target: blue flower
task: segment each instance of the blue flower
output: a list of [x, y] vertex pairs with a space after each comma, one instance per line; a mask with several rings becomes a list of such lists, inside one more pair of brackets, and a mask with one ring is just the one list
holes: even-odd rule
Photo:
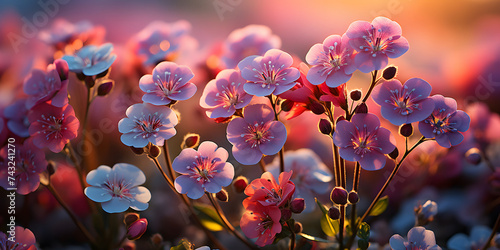
[[67, 61], [70, 71], [77, 73], [82, 73], [87, 76], [94, 76], [106, 71], [112, 65], [116, 58], [116, 54], [112, 54], [113, 46], [111, 43], [107, 43], [98, 47], [94, 45], [89, 45], [84, 47], [77, 52], [76, 55], [67, 55], [63, 56], [63, 60]]

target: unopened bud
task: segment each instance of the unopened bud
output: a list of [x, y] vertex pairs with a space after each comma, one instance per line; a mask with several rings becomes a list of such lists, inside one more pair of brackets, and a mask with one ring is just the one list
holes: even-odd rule
[[58, 74], [61, 81], [67, 80], [68, 79], [69, 71], [68, 63], [64, 60], [62, 59], [58, 59], [54, 61], [55, 68]]
[[227, 202], [228, 200], [228, 194], [226, 190], [224, 189], [220, 189], [222, 190], [217, 193], [216, 194], [216, 198], [221, 201], [223, 202]]
[[357, 192], [355, 191], [350, 191], [348, 195], [348, 199], [349, 203], [354, 204], [356, 204], [359, 200], [359, 196]]
[[185, 135], [182, 144], [181, 142], [181, 147], [182, 149], [189, 148], [194, 148], [198, 146], [200, 141], [200, 136], [197, 134], [193, 133], [189, 133]]
[[301, 213], [305, 208], [305, 202], [303, 198], [295, 198], [290, 204], [290, 210], [294, 213]]
[[155, 234], [150, 237], [152, 238], [150, 238], [153, 245], [153, 246], [160, 247], [162, 245], [163, 241], [163, 237], [158, 233]]
[[356, 114], [367, 113], [368, 113], [368, 108], [366, 104], [367, 103], [361, 103], [356, 107], [355, 112]]
[[328, 215], [332, 220], [336, 220], [340, 218], [340, 211], [338, 207], [336, 206], [332, 206], [328, 211]]
[[472, 164], [475, 165], [479, 165], [477, 164], [481, 163], [482, 159], [481, 153], [479, 149], [477, 148], [472, 148], [468, 150], [465, 155], [467, 161]]
[[361, 99], [362, 95], [362, 92], [361, 91], [356, 89], [357, 90], [352, 90], [350, 93], [350, 97], [353, 101], [357, 101]]
[[104, 82], [99, 85], [97, 91], [98, 96], [104, 96], [108, 95], [111, 91], [114, 85], [114, 81], [110, 79], [106, 79], [108, 80]]
[[434, 216], [438, 213], [438, 207], [436, 202], [429, 200], [423, 205], [419, 205], [415, 210], [417, 220], [417, 224], [420, 226], [424, 226], [433, 221], [434, 220]]
[[123, 243], [120, 249], [121, 250], [136, 250], [136, 246], [135, 242], [129, 241], [127, 241]]
[[330, 196], [331, 200], [332, 201], [336, 204], [343, 205], [347, 204], [348, 198], [348, 192], [342, 187], [335, 187], [332, 191]]
[[301, 223], [299, 222], [295, 222], [294, 227], [294, 232], [297, 234], [301, 233], [303, 229], [303, 227]]
[[160, 155], [161, 151], [159, 147], [155, 145], [151, 144], [150, 143], [148, 155], [151, 158], [156, 158]]
[[281, 220], [283, 221], [287, 221], [292, 217], [292, 213], [290, 209], [282, 209], [281, 214]]
[[286, 99], [288, 100], [284, 100], [281, 104], [281, 110], [287, 112], [289, 112], [293, 107], [295, 103], [293, 102], [295, 101], [290, 100]]
[[400, 126], [399, 131], [400, 135], [402, 135], [404, 137], [410, 137], [413, 133], [413, 127], [411, 123], [407, 123], [409, 124], [404, 124]]
[[84, 80], [85, 84], [88, 87], [86, 88], [91, 88], [95, 85], [95, 81], [93, 77], [91, 76], [86, 76]]
[[136, 240], [138, 239], [146, 232], [148, 223], [147, 219], [143, 218], [132, 223], [127, 229], [127, 238], [130, 240]]
[[398, 70], [396, 66], [391, 65], [387, 67], [383, 70], [382, 76], [385, 80], [389, 80], [394, 78], [396, 75]]
[[248, 185], [248, 181], [246, 177], [242, 176], [238, 176], [233, 182], [233, 186], [236, 192], [239, 193], [243, 193], [246, 188]]
[[399, 151], [397, 147], [392, 151], [392, 152], [387, 155], [390, 157], [390, 158], [395, 160], [399, 155]]
[[347, 119], [343, 116], [339, 116], [336, 121], [336, 124], [341, 121], [343, 121]]
[[213, 120], [217, 123], [221, 123], [221, 124], [230, 122], [232, 119], [232, 117], [220, 117], [218, 118], [214, 118]]
[[56, 164], [54, 162], [49, 160], [47, 166], [47, 172], [49, 176], [51, 176], [55, 173], [56, 169], [54, 165]]
[[126, 226], [127, 227], [128, 227], [133, 223], [140, 219], [140, 218], [139, 214], [135, 213], [128, 213], [124, 216], [124, 220], [123, 221]]
[[327, 135], [331, 135], [333, 130], [331, 122], [329, 120], [322, 118], [319, 122], [318, 127], [321, 133]]
[[308, 107], [314, 114], [319, 115], [323, 114], [325, 111], [325, 110], [324, 106], [320, 103], [316, 101], [312, 100], [308, 106]]
[[96, 78], [102, 78], [108, 75], [110, 69], [109, 68], [104, 71], [96, 75]]
[[132, 146], [130, 146], [130, 148], [136, 155], [140, 155], [144, 154], [144, 148], [136, 148]]

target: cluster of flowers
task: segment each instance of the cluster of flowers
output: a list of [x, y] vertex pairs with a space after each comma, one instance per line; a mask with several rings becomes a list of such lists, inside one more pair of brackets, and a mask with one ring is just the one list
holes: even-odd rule
[[[399, 24], [384, 17], [377, 17], [372, 22], [358, 21], [351, 24], [345, 34], [328, 36], [323, 42], [312, 46], [304, 59], [311, 67], [279, 49], [281, 42], [267, 27], [254, 25], [234, 31], [223, 46], [219, 64], [212, 68], [215, 78], [205, 85], [199, 104], [210, 118], [219, 123], [227, 123], [226, 138], [232, 146], [232, 156], [241, 165], [261, 164], [264, 174], [248, 184], [242, 176], [233, 181], [236, 169], [228, 160], [229, 152], [211, 141], [187, 144], [171, 164], [167, 160], [170, 176], [166, 175], [156, 159], [162, 146], [168, 155], [168, 140], [177, 134], [176, 126], [181, 122], [174, 104], [193, 98], [198, 87], [191, 81], [195, 76], [190, 67], [173, 62], [185, 47], [193, 46], [196, 42], [187, 34], [191, 25], [183, 21], [171, 24], [155, 22], [138, 34], [131, 48], [142, 64], [140, 72], [151, 71], [140, 78], [138, 86], [143, 93], [142, 102], [129, 106], [118, 125], [122, 143], [131, 147], [134, 152], [146, 152], [159, 168], [173, 189], [194, 200], [207, 196], [212, 202], [213, 194], [224, 197], [224, 188], [234, 183], [248, 196], [243, 202], [244, 212], [240, 220], [240, 229], [260, 247], [273, 244], [285, 229], [294, 236], [301, 231], [291, 215], [311, 211], [316, 207], [314, 196], [332, 191], [331, 199], [334, 205], [327, 214], [333, 220], [341, 220], [340, 226], [344, 227], [345, 206], [358, 203], [357, 187], [348, 193], [339, 171], [332, 175], [314, 151], [305, 149], [285, 152], [283, 148], [287, 139], [287, 128], [279, 118], [280, 112], [286, 112], [286, 119], [293, 119], [306, 111], [328, 116], [319, 123], [320, 132], [330, 137], [338, 151], [334, 168], [340, 168], [339, 160], [356, 162], [364, 170], [379, 170], [385, 166], [388, 154], [394, 161], [398, 158], [396, 140], [389, 129], [383, 128], [378, 116], [369, 112], [365, 103], [370, 96], [380, 107], [381, 117], [400, 128], [400, 134], [407, 139], [414, 133], [412, 123], [418, 123], [418, 129], [422, 137], [416, 145], [426, 140], [433, 140], [446, 149], [464, 141], [463, 133], [470, 127], [470, 116], [458, 109], [454, 99], [438, 95], [431, 96], [431, 85], [422, 79], [412, 78], [403, 83], [394, 78], [398, 68], [388, 65], [389, 58], [401, 57], [410, 48]], [[89, 93], [86, 117], [93, 97], [107, 95], [115, 83], [107, 76], [116, 58], [111, 43], [99, 45], [85, 45], [49, 65], [46, 71], [35, 70], [26, 78], [23, 90], [28, 97], [9, 106], [4, 112], [9, 130], [25, 140], [18, 150], [16, 184], [18, 193], [27, 194], [36, 190], [40, 182], [39, 174], [46, 171], [47, 164], [43, 149], [47, 148], [56, 154], [64, 150], [71, 156], [69, 142], [77, 137], [80, 124], [68, 99], [69, 71], [74, 72], [79, 80], [83, 81]], [[111, 168], [103, 165], [87, 173], [84, 193], [90, 200], [102, 203], [102, 209], [108, 213], [121, 213], [130, 208], [139, 211], [148, 209], [152, 194], [143, 186], [147, 177], [139, 168], [127, 163], [118, 163]], [[422, 227], [414, 227], [408, 234], [408, 241], [397, 234], [390, 239], [392, 249], [438, 249], [432, 232]], [[372, 74], [372, 83], [364, 98], [359, 90], [348, 92], [347, 83], [356, 70]], [[131, 221], [126, 221], [128, 238], [133, 240], [142, 236], [147, 227], [147, 220], [130, 214]], [[69, 48], [60, 44], [71, 42], [69, 34], [43, 33], [44, 38], [66, 54]], [[437, 213], [437, 207], [426, 203], [419, 213], [422, 226]], [[7, 173], [3, 167], [0, 173], [2, 187], [8, 188]], [[262, 157], [279, 154], [272, 163], [265, 166]], [[89, 30], [86, 23], [69, 31], [79, 33]], [[341, 109], [345, 113], [334, 118], [333, 107]], [[397, 167], [412, 150], [406, 146], [406, 151]], [[331, 188], [334, 177], [337, 187]]]

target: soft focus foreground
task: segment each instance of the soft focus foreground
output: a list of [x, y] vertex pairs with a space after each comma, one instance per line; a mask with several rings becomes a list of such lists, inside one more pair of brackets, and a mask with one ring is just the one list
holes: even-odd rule
[[399, 249], [500, 249], [500, 146], [499, 118], [500, 10], [494, 1], [469, 2], [392, 0], [378, 3], [275, 1], [168, 1], [164, 2], [43, 0], [31, 3], [0, 3], [0, 152], [1, 218], [0, 249]]

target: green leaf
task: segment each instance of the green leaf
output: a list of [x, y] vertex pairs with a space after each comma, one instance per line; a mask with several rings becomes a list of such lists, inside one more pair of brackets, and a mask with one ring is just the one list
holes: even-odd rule
[[331, 241], [317, 237], [302, 233], [297, 234], [308, 240], [313, 241], [328, 243], [332, 243], [332, 241]]
[[357, 236], [368, 241], [368, 240], [370, 236], [370, 226], [365, 222], [363, 222], [359, 227], [357, 234]]
[[369, 241], [366, 239], [358, 239], [358, 249], [364, 250], [368, 249], [369, 245]]
[[325, 234], [332, 237], [335, 237], [337, 232], [339, 231], [339, 221], [337, 220], [332, 220], [328, 215], [328, 211], [326, 207], [322, 204], [315, 198], [316, 203], [317, 203], [321, 210], [323, 214], [321, 218], [320, 223], [322, 229]]
[[212, 207], [202, 204], [194, 204], [193, 206], [202, 224], [208, 229], [212, 231], [222, 231], [224, 228], [223, 223], [217, 213]]
[[172, 250], [192, 250], [194, 248], [192, 244], [187, 240], [186, 239], [182, 239], [177, 246], [174, 246], [169, 249]]
[[369, 214], [371, 216], [377, 216], [384, 212], [388, 206], [388, 196], [386, 195], [379, 199], [372, 209]]

